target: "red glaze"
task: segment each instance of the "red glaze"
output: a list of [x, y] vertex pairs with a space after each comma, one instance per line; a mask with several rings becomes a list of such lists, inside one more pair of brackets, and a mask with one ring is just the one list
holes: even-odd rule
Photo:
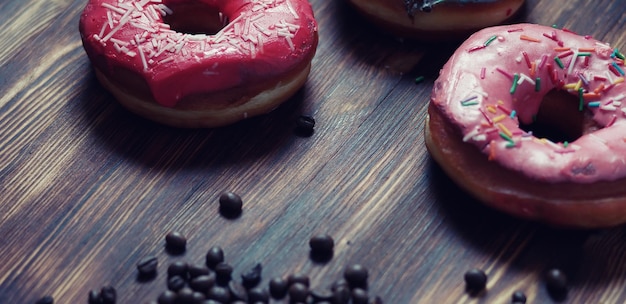
[[[623, 56], [617, 49], [587, 36], [580, 36], [566, 30], [531, 24], [519, 24], [487, 28], [476, 33], [463, 43], [443, 68], [435, 84], [431, 101], [455, 125], [461, 130], [465, 141], [475, 144], [486, 157], [510, 169], [540, 181], [588, 183], [599, 181], [611, 181], [626, 177], [626, 91]], [[595, 132], [583, 135], [571, 143], [557, 143], [535, 137], [519, 128], [520, 121], [530, 123], [537, 112], [544, 96], [553, 89], [567, 91], [576, 97], [574, 107], [587, 108], [593, 115], [593, 120], [602, 128]]]
[[[145, 79], [155, 100], [163, 106], [174, 107], [181, 98], [189, 95], [215, 92], [277, 77], [298, 67], [305, 60], [311, 60], [317, 46], [317, 26], [310, 3], [304, 0], [90, 0], [83, 11], [79, 27], [84, 48], [93, 65], [113, 80], [120, 68], [132, 71]], [[217, 10], [228, 24], [214, 35], [180, 33], [172, 30], [162, 17], [172, 13], [169, 6], [200, 3]]]

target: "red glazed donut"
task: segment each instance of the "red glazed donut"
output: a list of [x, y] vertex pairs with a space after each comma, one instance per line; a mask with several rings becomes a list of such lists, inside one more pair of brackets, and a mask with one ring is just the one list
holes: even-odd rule
[[451, 40], [466, 36], [479, 29], [501, 23], [511, 18], [520, 8], [525, 0], [348, 0], [363, 16], [388, 32], [398, 37], [428, 40]]
[[[624, 83], [624, 57], [617, 49], [587, 36], [583, 37], [566, 30], [530, 24], [490, 27], [476, 33], [463, 43], [445, 65], [434, 85], [425, 132], [426, 145], [431, 155], [455, 182], [483, 202], [519, 217], [538, 220], [559, 226], [580, 227], [604, 227], [626, 223], [626, 87]], [[574, 134], [572, 142], [554, 141], [534, 135], [531, 130], [526, 131], [535, 119]], [[562, 92], [557, 98], [546, 98], [557, 91]]]
[[310, 4], [304, 0], [90, 0], [81, 15], [79, 28], [85, 50], [93, 65], [99, 81], [129, 110], [160, 123], [180, 127], [210, 127], [221, 126], [270, 111], [294, 94], [307, 79], [318, 42], [317, 26]]

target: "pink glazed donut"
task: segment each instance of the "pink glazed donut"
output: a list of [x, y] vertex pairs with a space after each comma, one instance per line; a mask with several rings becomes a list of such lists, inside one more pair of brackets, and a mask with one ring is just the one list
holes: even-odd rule
[[[626, 86], [624, 82], [624, 55], [616, 48], [587, 36], [580, 36], [568, 30], [530, 24], [489, 27], [474, 34], [462, 44], [441, 70], [433, 89], [425, 131], [426, 146], [434, 159], [452, 179], [468, 192], [489, 205], [519, 217], [541, 221], [558, 226], [575, 227], [608, 227], [626, 222]], [[520, 126], [529, 126], [541, 117], [547, 125], [576, 134], [572, 141], [556, 141], [536, 136]], [[548, 98], [560, 91], [558, 98]]]
[[120, 103], [131, 111], [157, 122], [178, 127], [216, 127], [236, 122], [245, 118], [269, 112], [294, 94], [306, 82], [318, 42], [317, 24], [310, 4], [304, 0], [90, 0], [81, 15], [79, 28], [84, 48], [94, 67], [97, 78], [116, 98]]

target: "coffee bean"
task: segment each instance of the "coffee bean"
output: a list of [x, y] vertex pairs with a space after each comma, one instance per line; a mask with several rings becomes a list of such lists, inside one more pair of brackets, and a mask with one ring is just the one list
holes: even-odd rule
[[224, 253], [222, 248], [217, 246], [214, 246], [209, 249], [206, 255], [206, 265], [211, 269], [215, 269], [215, 266], [224, 261]]
[[521, 304], [526, 303], [527, 299], [526, 295], [521, 291], [515, 291], [512, 296], [512, 302]]
[[138, 271], [141, 276], [152, 276], [156, 275], [158, 263], [157, 257], [153, 256], [142, 258], [136, 265]]
[[331, 303], [336, 304], [345, 304], [349, 303], [351, 297], [351, 293], [348, 287], [338, 286], [333, 292], [332, 296]]
[[193, 297], [194, 292], [191, 288], [187, 287], [184, 287], [177, 291], [177, 298], [176, 303], [179, 304], [190, 304], [194, 303], [194, 295]]
[[310, 279], [307, 275], [300, 273], [296, 273], [288, 276], [287, 281], [289, 286], [290, 286], [296, 283], [300, 283], [308, 287], [310, 286]]
[[345, 288], [349, 288], [349, 285], [346, 279], [344, 278], [340, 278], [332, 283], [330, 287], [331, 291], [334, 291], [341, 287]]
[[215, 285], [216, 280], [216, 276], [212, 271], [210, 274], [198, 276], [194, 278], [189, 282], [189, 286], [194, 290], [200, 292], [206, 293], [211, 287]]
[[549, 291], [551, 292], [560, 294], [566, 292], [567, 288], [567, 278], [565, 274], [559, 269], [554, 268], [549, 270], [546, 274], [546, 285]]
[[306, 300], [309, 294], [309, 289], [307, 285], [300, 283], [296, 282], [296, 283], [291, 284], [288, 290], [288, 292], [289, 298], [291, 302], [306, 302]]
[[52, 296], [45, 296], [36, 301], [36, 304], [53, 304], [54, 302], [54, 300]]
[[207, 294], [207, 299], [210, 299], [218, 301], [223, 303], [227, 303], [229, 302], [231, 298], [230, 291], [226, 288], [217, 285], [210, 288], [208, 293]]
[[222, 262], [215, 266], [215, 270], [217, 283], [223, 286], [227, 285], [230, 280], [231, 280], [231, 276], [233, 271], [233, 267], [229, 264], [224, 262]]
[[309, 245], [311, 250], [315, 253], [322, 254], [327, 254], [333, 251], [334, 246], [334, 242], [333, 238], [329, 235], [325, 234], [319, 234], [321, 235], [316, 235], [312, 237], [309, 241]]
[[303, 115], [300, 115], [296, 120], [296, 126], [295, 131], [296, 135], [300, 136], [307, 137], [311, 136], [313, 134], [315, 125], [315, 121], [312, 117]]
[[330, 301], [332, 298], [333, 293], [331, 290], [327, 289], [316, 288], [312, 288], [309, 292], [312, 298], [314, 303], [318, 303], [326, 301]]
[[272, 298], [277, 299], [282, 299], [287, 294], [288, 288], [289, 286], [288, 281], [281, 277], [273, 277], [269, 282], [269, 292]]
[[246, 288], [240, 283], [234, 280], [231, 280], [228, 284], [228, 288], [230, 292], [231, 296], [231, 299], [235, 300], [248, 301], [248, 296]]
[[194, 278], [203, 275], [207, 275], [212, 271], [203, 265], [188, 265], [188, 269], [187, 270], [189, 277], [190, 278]]
[[115, 288], [109, 285], [102, 287], [100, 291], [100, 298], [102, 303], [105, 304], [112, 304], [116, 303], [116, 299], [117, 297]]
[[269, 292], [264, 288], [259, 287], [255, 287], [248, 290], [248, 294], [249, 302], [252, 303], [258, 304], [259, 303], [269, 303], [269, 297], [270, 299]]
[[182, 252], [186, 250], [187, 239], [181, 233], [174, 231], [169, 233], [168, 233], [165, 238], [167, 248], [173, 252], [177, 253]]
[[259, 284], [262, 278], [261, 276], [262, 270], [262, 266], [259, 262], [257, 264], [247, 271], [241, 274], [242, 282], [242, 283], [247, 289], [254, 287]]
[[352, 264], [345, 269], [344, 273], [344, 277], [348, 283], [352, 288], [358, 287], [365, 288], [367, 287], [368, 271], [365, 267], [360, 264]]
[[477, 269], [471, 269], [464, 274], [464, 278], [466, 285], [467, 290], [471, 292], [478, 292], [483, 290], [486, 286], [487, 280], [487, 276], [483, 270]]
[[187, 273], [188, 265], [186, 262], [180, 261], [175, 261], [170, 264], [167, 269], [168, 277], [177, 276], [181, 276], [179, 277], [185, 278], [187, 277]]
[[160, 294], [157, 299], [157, 302], [160, 304], [175, 304], [177, 299], [177, 295], [176, 292], [170, 290], [166, 290]]
[[173, 291], [178, 291], [184, 287], [186, 286], [186, 280], [182, 277], [177, 275], [170, 277], [167, 281], [167, 288]]
[[205, 293], [194, 291], [191, 298], [192, 298], [192, 303], [197, 304], [201, 303], [203, 301], [206, 299]]
[[220, 211], [224, 216], [229, 217], [236, 217], [240, 215], [242, 211], [243, 204], [242, 200], [240, 196], [230, 191], [226, 191], [221, 193], [219, 200]]
[[101, 302], [100, 295], [100, 291], [98, 290], [90, 290], [89, 294], [88, 295], [88, 303], [91, 304], [100, 304]]
[[351, 293], [352, 303], [353, 304], [367, 304], [369, 299], [367, 291], [361, 288], [354, 288]]

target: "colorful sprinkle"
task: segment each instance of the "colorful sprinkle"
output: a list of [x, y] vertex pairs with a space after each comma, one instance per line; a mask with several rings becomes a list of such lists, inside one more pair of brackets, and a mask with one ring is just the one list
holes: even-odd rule
[[497, 40], [497, 35], [495, 35], [491, 36], [488, 40], [485, 41], [483, 45], [486, 47], [487, 46], [492, 43], [496, 38]]
[[579, 111], [583, 111], [584, 99], [584, 92], [582, 88], [581, 87], [578, 91], [579, 101], [579, 105], [578, 109]]
[[510, 90], [510, 94], [514, 94], [517, 88], [518, 84], [519, 76], [520, 78], [519, 74], [515, 73], [514, 76], [512, 85]]
[[536, 38], [525, 35], [520, 35], [520, 40], [524, 40], [532, 42], [539, 42], [542, 41]]
[[531, 69], [531, 61], [527, 53], [528, 52], [522, 51], [522, 54], [529, 69], [530, 67]]
[[535, 92], [539, 92], [541, 89], [541, 80], [538, 76], [535, 80]]
[[592, 101], [594, 102], [590, 102], [586, 105], [589, 107], [596, 108], [600, 106], [601, 104], [601, 102], [599, 101]]
[[415, 79], [415, 83], [418, 84], [424, 81], [425, 77], [423, 76], [419, 76]]
[[611, 65], [617, 70], [619, 74], [623, 76], [624, 74], [625, 76], [625, 74], [624, 70], [620, 68], [617, 64], [618, 63], [612, 62]]
[[485, 79], [486, 69], [487, 68], [483, 67], [481, 68], [480, 77], [481, 79]]
[[496, 70], [505, 76], [510, 79], [513, 79], [514, 77], [513, 75], [506, 71], [505, 71], [498, 67], [497, 69], [496, 67]]
[[555, 57], [554, 60], [561, 69], [565, 68], [564, 67], [564, 64], [563, 63], [559, 57]]

